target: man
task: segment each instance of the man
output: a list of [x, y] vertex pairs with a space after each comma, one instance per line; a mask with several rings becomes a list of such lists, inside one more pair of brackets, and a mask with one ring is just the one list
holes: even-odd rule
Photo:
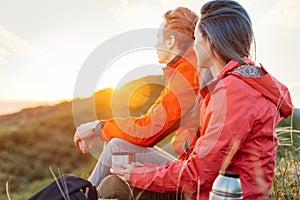
[[172, 155], [155, 146], [161, 140], [176, 130], [171, 142], [174, 152], [178, 155], [184, 154], [197, 132], [197, 121], [192, 121], [198, 117], [192, 117], [193, 112], [197, 99], [196, 95], [199, 89], [199, 78], [196, 67], [197, 60], [193, 50], [194, 30], [198, 17], [195, 13], [188, 9], [183, 7], [179, 7], [174, 10], [170, 10], [164, 14], [164, 20], [160, 26], [157, 35], [157, 42], [156, 46], [159, 62], [167, 65], [163, 70], [166, 77], [166, 83], [165, 87], [156, 101], [145, 114], [139, 117], [118, 118], [114, 118], [103, 121], [92, 122], [81, 125], [76, 131], [74, 137], [74, 142], [76, 146], [80, 148], [82, 152], [88, 152], [85, 141], [88, 139], [92, 140], [92, 144], [99, 139], [103, 141], [109, 141], [106, 147], [102, 153], [94, 170], [89, 179], [94, 185], [99, 185], [103, 178], [110, 174], [109, 170], [111, 166], [111, 153], [118, 151], [128, 151], [135, 152], [136, 156], [136, 161], [159, 164], [176, 159]]

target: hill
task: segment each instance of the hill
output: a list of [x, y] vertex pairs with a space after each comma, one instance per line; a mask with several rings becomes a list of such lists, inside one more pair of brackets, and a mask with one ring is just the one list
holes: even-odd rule
[[25, 100], [16, 100], [12, 101], [6, 100], [1, 100], [0, 98], [0, 116], [2, 115], [6, 115], [19, 112], [25, 108], [33, 107], [37, 107], [43, 105], [53, 105], [58, 103], [58, 102], [56, 103], [52, 101], [43, 101]]
[[[109, 89], [100, 90], [92, 97], [81, 99], [75, 99], [72, 101], [67, 101], [54, 106], [42, 106], [34, 108], [25, 109], [20, 112], [12, 114], [0, 116], [0, 186], [0, 199], [7, 199], [5, 195], [5, 185], [8, 180], [11, 190], [11, 196], [13, 200], [24, 199], [31, 195], [46, 184], [53, 180], [48, 167], [51, 167], [58, 175], [58, 170], [64, 173], [73, 173], [84, 176], [90, 173], [96, 161], [90, 154], [84, 155], [73, 145], [73, 135], [75, 131], [75, 126], [81, 123], [93, 120], [96, 118], [105, 119], [113, 116], [120, 117], [128, 115], [128, 111], [127, 107], [129, 106], [129, 115], [136, 116], [143, 114], [147, 109], [155, 100], [163, 87], [164, 79], [160, 76], [149, 76], [127, 83], [117, 90]], [[112, 112], [113, 108], [119, 112]]]

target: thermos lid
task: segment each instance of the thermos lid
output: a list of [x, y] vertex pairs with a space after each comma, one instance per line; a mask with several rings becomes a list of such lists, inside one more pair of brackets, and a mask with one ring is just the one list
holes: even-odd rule
[[238, 173], [229, 171], [220, 171], [219, 174], [227, 177], [235, 178], [239, 178], [240, 176]]

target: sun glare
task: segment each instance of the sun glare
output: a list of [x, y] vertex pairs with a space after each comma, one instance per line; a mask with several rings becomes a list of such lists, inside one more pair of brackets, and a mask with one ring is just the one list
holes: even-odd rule
[[162, 65], [158, 64], [158, 62], [155, 49], [148, 49], [146, 50], [142, 50], [131, 52], [127, 54], [120, 57], [111, 63], [111, 65], [107, 66], [102, 74], [100, 75], [97, 87], [97, 90], [108, 88], [120, 88], [123, 84], [138, 78], [145, 77], [143, 76], [162, 74]]

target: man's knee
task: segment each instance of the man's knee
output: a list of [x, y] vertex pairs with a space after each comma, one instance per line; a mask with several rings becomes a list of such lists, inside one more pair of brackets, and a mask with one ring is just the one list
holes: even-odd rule
[[117, 151], [122, 150], [126, 150], [128, 146], [130, 143], [127, 141], [122, 139], [116, 138], [111, 139], [108, 143], [107, 146], [108, 147], [114, 151], [114, 150]]
[[117, 198], [121, 200], [122, 199], [132, 199], [131, 192], [130, 193], [131, 189], [130, 186], [126, 184], [126, 183], [116, 176], [114, 175], [109, 175], [101, 182], [97, 189], [98, 193], [101, 198]]

